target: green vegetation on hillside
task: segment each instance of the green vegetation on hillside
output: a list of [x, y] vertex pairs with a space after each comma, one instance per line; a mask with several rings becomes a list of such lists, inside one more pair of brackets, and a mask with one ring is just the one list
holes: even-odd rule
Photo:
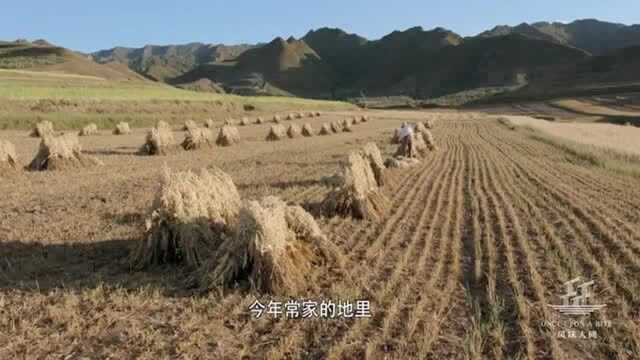
[[353, 105], [341, 102], [311, 100], [287, 97], [248, 97], [197, 92], [179, 89], [171, 86], [152, 82], [126, 81], [113, 81], [95, 77], [57, 73], [16, 70], [0, 70], [0, 128], [9, 129], [13, 128], [28, 129], [40, 120], [51, 120], [57, 129], [78, 129], [91, 122], [97, 123], [100, 128], [110, 128], [119, 121], [128, 121], [132, 127], [152, 126], [158, 119], [179, 125], [189, 118], [201, 122], [208, 118], [214, 118], [221, 121], [226, 118], [257, 114], [266, 114], [282, 111], [323, 110], [338, 110], [353, 109]]

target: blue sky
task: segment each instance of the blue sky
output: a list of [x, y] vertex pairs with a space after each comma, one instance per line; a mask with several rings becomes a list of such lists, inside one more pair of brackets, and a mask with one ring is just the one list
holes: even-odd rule
[[429, 29], [439, 26], [447, 28], [464, 36], [473, 35], [499, 24], [515, 25], [522, 22], [549, 21], [570, 21], [583, 18], [597, 18], [601, 20], [629, 24], [640, 23], [640, 0], [526, 0], [436, 0], [384, 0], [353, 1], [325, 0], [310, 2], [282, 0], [244, 1], [212, 1], [198, 0], [189, 2], [132, 0], [84, 1], [77, 0], [39, 1], [24, 0], [6, 2], [0, 6], [0, 40], [44, 38], [59, 45], [82, 51], [93, 51], [118, 45], [137, 47], [147, 44], [169, 44], [193, 42], [222, 43], [228, 44], [266, 42], [277, 36], [303, 36], [308, 30], [325, 26], [338, 27], [374, 40], [394, 30], [403, 30], [417, 25]]

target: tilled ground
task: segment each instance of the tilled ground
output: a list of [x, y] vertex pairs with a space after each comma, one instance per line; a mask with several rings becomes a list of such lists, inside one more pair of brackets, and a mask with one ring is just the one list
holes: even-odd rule
[[[492, 358], [637, 358], [640, 354], [638, 275], [640, 268], [640, 181], [580, 164], [570, 155], [479, 115], [453, 113], [438, 118], [434, 132], [439, 148], [413, 169], [389, 171], [390, 184], [385, 188], [393, 207], [379, 224], [339, 218], [321, 219], [322, 229], [347, 257], [348, 276], [335, 277], [331, 269], [317, 268], [311, 275], [319, 280], [309, 286], [309, 299], [341, 301], [365, 298], [371, 302], [371, 318], [303, 319], [253, 318], [247, 310], [257, 294], [232, 291], [222, 294], [195, 294], [184, 286], [185, 273], [172, 267], [145, 272], [129, 272], [125, 258], [137, 239], [163, 163], [179, 169], [215, 164], [231, 174], [245, 198], [276, 194], [293, 203], [317, 203], [328, 190], [319, 179], [334, 172], [348, 151], [374, 139], [388, 155], [393, 149], [387, 143], [392, 129], [403, 119], [422, 119], [424, 114], [413, 112], [376, 112], [372, 122], [355, 126], [354, 133], [268, 143], [263, 141], [266, 125], [242, 129], [244, 146], [159, 157], [140, 157], [132, 154], [142, 133], [126, 137], [98, 137], [89, 148], [105, 161], [106, 167], [75, 172], [20, 175], [0, 184], [0, 248], [0, 358], [240, 358], [331, 359]], [[608, 306], [588, 318], [591, 322], [571, 329], [592, 339], [563, 339], [565, 326], [550, 327], [566, 319], [548, 305], [562, 303], [563, 283], [576, 277], [595, 281], [594, 301]], [[31, 140], [18, 148], [26, 155], [38, 144]], [[329, 114], [327, 120], [340, 118], [347, 114]], [[316, 128], [326, 119], [313, 119]], [[258, 296], [259, 301], [268, 302], [268, 296]]]

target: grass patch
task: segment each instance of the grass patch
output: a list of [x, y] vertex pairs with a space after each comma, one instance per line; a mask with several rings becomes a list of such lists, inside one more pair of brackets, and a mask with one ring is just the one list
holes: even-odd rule
[[96, 77], [67, 74], [17, 70], [0, 70], [0, 129], [28, 129], [38, 122], [44, 120], [52, 121], [57, 129], [79, 129], [90, 123], [96, 123], [99, 128], [108, 128], [121, 121], [129, 122], [132, 127], [147, 127], [153, 125], [158, 120], [164, 120], [172, 124], [179, 124], [190, 118], [200, 122], [211, 117], [217, 118], [249, 115], [253, 113], [268, 112], [319, 110], [346, 110], [355, 109], [353, 105], [344, 102], [315, 100], [287, 97], [246, 97], [231, 95], [196, 92], [176, 88], [162, 84], [138, 81], [111, 81]]

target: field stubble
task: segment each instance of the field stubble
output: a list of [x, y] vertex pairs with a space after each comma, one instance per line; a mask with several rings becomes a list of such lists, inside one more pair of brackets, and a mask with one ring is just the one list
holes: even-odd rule
[[[309, 297], [338, 300], [369, 299], [372, 306], [372, 318], [323, 320], [252, 319], [247, 310], [255, 295], [234, 291], [224, 294], [194, 295], [180, 285], [186, 275], [170, 267], [147, 272], [129, 272], [121, 261], [139, 237], [140, 225], [163, 163], [179, 170], [214, 163], [233, 176], [243, 197], [277, 195], [295, 204], [319, 201], [328, 190], [318, 179], [334, 172], [349, 150], [375, 139], [386, 155], [394, 151], [387, 142], [393, 128], [403, 119], [421, 119], [418, 112], [372, 112], [373, 121], [355, 126], [354, 132], [265, 143], [269, 124], [242, 128], [243, 145], [155, 158], [136, 157], [132, 152], [144, 138], [140, 131], [123, 137], [97, 136], [87, 148], [106, 163], [104, 168], [52, 174], [22, 174], [1, 184], [3, 214], [0, 220], [2, 255], [0, 262], [0, 357], [82, 356], [229, 358], [328, 358], [332, 359], [427, 358], [632, 358], [640, 356], [637, 276], [640, 265], [640, 187], [636, 178], [574, 161], [555, 146], [531, 138], [523, 129], [511, 130], [490, 119], [464, 114], [440, 115], [433, 130], [439, 148], [413, 169], [392, 171], [385, 189], [393, 205], [379, 224], [341, 218], [321, 219], [321, 228], [347, 257], [350, 281], [336, 282], [328, 288], [310, 286]], [[596, 281], [598, 301], [608, 306], [594, 318], [611, 320], [611, 328], [601, 329], [596, 340], [560, 339], [542, 323], [555, 315], [547, 305], [559, 303], [563, 282], [578, 276]], [[25, 137], [18, 150], [24, 160], [38, 143]], [[311, 278], [332, 278], [329, 269], [315, 268]], [[315, 123], [338, 120], [346, 114], [328, 114]]]

